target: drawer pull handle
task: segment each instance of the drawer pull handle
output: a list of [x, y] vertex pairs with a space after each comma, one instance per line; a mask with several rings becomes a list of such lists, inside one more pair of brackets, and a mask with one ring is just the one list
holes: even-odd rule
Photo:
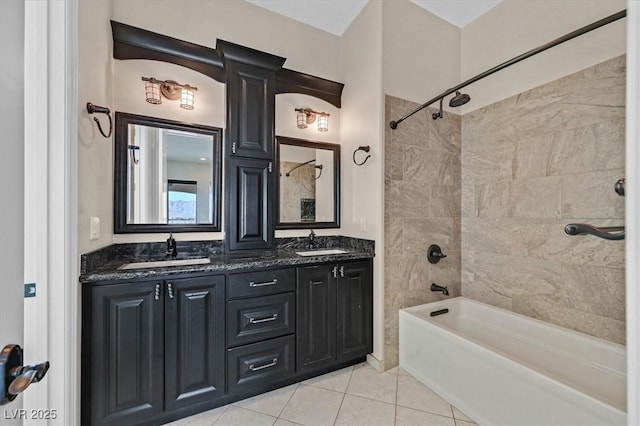
[[257, 324], [266, 322], [275, 321], [278, 317], [278, 315], [279, 314], [275, 313], [270, 317], [260, 319], [250, 318], [249, 321], [252, 324]]
[[263, 282], [257, 283], [253, 281], [252, 281], [249, 283], [250, 287], [256, 287], [269, 286], [277, 284], [278, 281], [277, 278], [275, 278], [271, 281], [267, 282]]
[[254, 372], [257, 371], [276, 366], [277, 364], [278, 358], [273, 358], [271, 362], [267, 364], [256, 367], [254, 364], [250, 364], [249, 369]]

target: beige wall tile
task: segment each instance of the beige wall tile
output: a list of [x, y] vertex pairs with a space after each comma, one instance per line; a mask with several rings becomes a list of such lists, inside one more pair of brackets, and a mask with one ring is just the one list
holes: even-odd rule
[[560, 216], [560, 193], [561, 177], [544, 177], [513, 181], [510, 190], [511, 199], [509, 202], [513, 217], [519, 218], [523, 217], [530, 218], [554, 218]]
[[614, 184], [620, 178], [624, 177], [624, 169], [615, 169], [567, 175], [562, 175], [562, 218], [584, 218], [601, 219], [624, 218], [624, 198], [615, 193]]
[[493, 182], [477, 185], [475, 189], [475, 200], [477, 216], [485, 218], [505, 218], [512, 217], [513, 209], [511, 202], [513, 198], [512, 193], [512, 181], [495, 181]]
[[524, 297], [513, 297], [513, 311], [528, 316], [554, 324], [588, 334], [617, 343], [624, 344], [625, 340], [625, 325], [624, 321], [615, 320], [605, 316], [596, 315], [568, 308], [557, 304], [553, 304], [543, 300], [537, 300], [524, 296]]
[[625, 271], [621, 269], [614, 269], [581, 265], [580, 266], [564, 265], [562, 273], [564, 284], [563, 289], [565, 306], [577, 310], [603, 316], [621, 321], [625, 320]]
[[430, 217], [444, 217], [459, 218], [461, 209], [461, 195], [460, 186], [430, 185], [431, 192], [430, 201]]
[[570, 222], [589, 223], [599, 226], [624, 225], [624, 199], [613, 192], [614, 181], [624, 176], [624, 109], [625, 57], [621, 56], [475, 111], [462, 117], [462, 176], [461, 199], [462, 233], [461, 277], [462, 295], [616, 342], [624, 342], [624, 243], [585, 236], [567, 236], [563, 227]]

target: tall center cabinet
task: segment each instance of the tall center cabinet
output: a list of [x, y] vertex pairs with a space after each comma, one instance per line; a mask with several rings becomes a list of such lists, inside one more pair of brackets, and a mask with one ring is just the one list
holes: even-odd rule
[[224, 41], [218, 39], [217, 46], [225, 65], [227, 98], [227, 135], [225, 145], [225, 155], [226, 225], [226, 251], [265, 249], [273, 247], [274, 225], [274, 169], [275, 111], [276, 75], [286, 59]]

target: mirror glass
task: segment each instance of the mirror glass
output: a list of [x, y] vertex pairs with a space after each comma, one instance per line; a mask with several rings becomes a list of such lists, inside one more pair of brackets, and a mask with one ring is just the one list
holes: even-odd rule
[[339, 227], [339, 182], [340, 146], [336, 144], [309, 141], [298, 139], [282, 137], [277, 137], [277, 150], [279, 170], [278, 195], [278, 229], [313, 228], [326, 228]]
[[220, 229], [220, 157], [221, 129], [116, 112], [116, 129], [115, 232], [157, 232], [216, 231]]

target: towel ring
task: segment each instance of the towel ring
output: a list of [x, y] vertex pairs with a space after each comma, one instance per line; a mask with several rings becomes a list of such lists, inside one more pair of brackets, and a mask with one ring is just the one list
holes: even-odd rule
[[370, 146], [360, 146], [354, 151], [353, 156], [353, 161], [357, 166], [361, 166], [364, 165], [371, 156], [370, 154], [367, 155], [362, 162], [358, 163], [356, 160], [356, 153], [359, 151], [363, 151], [367, 154], [370, 150]]
[[109, 133], [105, 134], [98, 119], [95, 116], [93, 119], [97, 124], [100, 132], [105, 138], [109, 138], [111, 136], [113, 128], [112, 118], [111, 117], [109, 108], [105, 107], [98, 106], [88, 102], [86, 106], [87, 108], [87, 112], [90, 114], [98, 113], [102, 113], [107, 115], [109, 119]]

